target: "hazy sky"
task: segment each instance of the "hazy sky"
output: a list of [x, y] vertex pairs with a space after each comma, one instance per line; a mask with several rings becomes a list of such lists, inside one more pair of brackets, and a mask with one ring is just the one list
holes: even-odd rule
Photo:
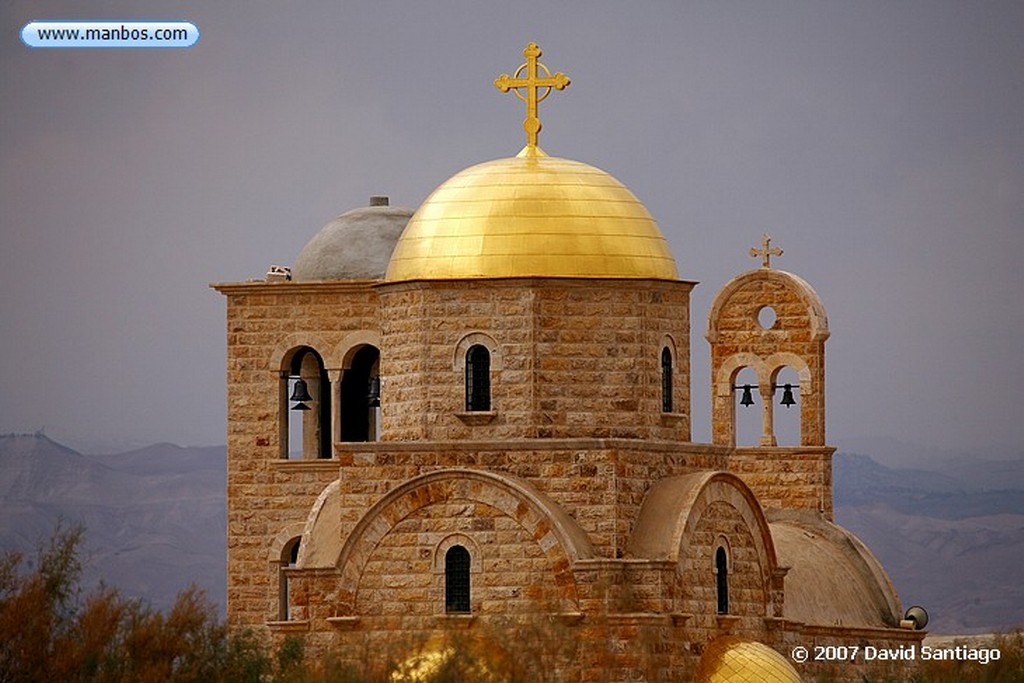
[[[288, 264], [326, 221], [380, 193], [413, 208], [450, 175], [473, 163], [515, 154], [523, 144], [519, 101], [491, 86], [495, 76], [518, 67], [526, 41], [539, 42], [549, 67], [569, 74], [573, 85], [544, 103], [541, 144], [549, 154], [581, 160], [611, 172], [645, 202], [669, 240], [684, 278], [701, 281], [693, 296], [694, 439], [709, 439], [706, 315], [715, 292], [733, 276], [758, 264], [745, 253], [768, 230], [787, 253], [775, 263], [808, 279], [824, 300], [833, 334], [827, 345], [828, 437], [889, 436], [946, 448], [1008, 447], [1024, 452], [1024, 176], [1024, 2], [1004, 2], [478, 2], [33, 2], [4, 2], [0, 23], [0, 432], [38, 430], [83, 447], [162, 441], [201, 445], [225, 442], [224, 299], [206, 284], [264, 276], [269, 264]], [[203, 37], [191, 50], [30, 50], [17, 37], [26, 22], [40, 19], [186, 19], [198, 25]]]

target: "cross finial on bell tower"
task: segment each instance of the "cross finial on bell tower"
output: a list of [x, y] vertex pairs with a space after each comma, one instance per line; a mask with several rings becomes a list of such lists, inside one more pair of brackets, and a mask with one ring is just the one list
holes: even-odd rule
[[[552, 75], [546, 66], [538, 61], [542, 53], [537, 44], [530, 42], [522, 53], [527, 61], [519, 67], [511, 77], [507, 74], [503, 74], [494, 81], [494, 85], [503, 92], [513, 90], [516, 97], [527, 103], [527, 116], [522, 125], [527, 135], [527, 146], [536, 148], [538, 144], [538, 134], [542, 127], [538, 114], [538, 104], [549, 96], [552, 88], [562, 90], [570, 84], [570, 80], [562, 71]], [[525, 89], [526, 95], [520, 94], [519, 89]], [[543, 72], [543, 76], [538, 75], [538, 68]]]
[[769, 234], [765, 233], [762, 239], [762, 249], [750, 248], [750, 256], [755, 258], [762, 257], [762, 268], [771, 268], [770, 261], [771, 256], [781, 256], [784, 252], [780, 247], [769, 247], [772, 239]]

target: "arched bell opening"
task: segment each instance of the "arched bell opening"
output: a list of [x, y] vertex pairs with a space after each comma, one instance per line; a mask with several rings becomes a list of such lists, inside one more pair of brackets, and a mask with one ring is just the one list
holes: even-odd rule
[[285, 459], [329, 458], [331, 454], [330, 408], [331, 404], [330, 382], [321, 356], [314, 348], [303, 346], [294, 349], [286, 355], [281, 376], [280, 407], [279, 413], [281, 428], [281, 457]]
[[772, 383], [774, 404], [773, 417], [773, 432], [779, 446], [801, 446], [802, 424], [801, 426], [802, 409], [799, 374], [792, 367], [784, 366], [775, 370], [772, 374]]
[[381, 388], [379, 365], [380, 353], [378, 348], [368, 343], [358, 347], [351, 353], [343, 371], [339, 391], [339, 440], [346, 442], [360, 442], [377, 441], [380, 437]]
[[755, 369], [751, 367], [741, 367], [734, 373], [732, 382], [735, 423], [736, 446], [753, 446], [760, 445], [763, 430], [762, 411], [763, 399], [761, 395], [758, 375]]

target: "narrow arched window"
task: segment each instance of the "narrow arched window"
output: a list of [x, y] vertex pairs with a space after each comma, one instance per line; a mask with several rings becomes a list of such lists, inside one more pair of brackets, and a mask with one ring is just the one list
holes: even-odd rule
[[465, 369], [466, 375], [466, 411], [490, 411], [490, 352], [485, 346], [477, 344], [470, 347], [467, 352]]
[[716, 552], [715, 559], [715, 565], [717, 596], [717, 612], [720, 614], [728, 614], [729, 610], [728, 587], [728, 560], [726, 551], [724, 547], [719, 547]]
[[672, 354], [667, 346], [663, 348], [661, 356], [661, 371], [662, 375], [661, 379], [662, 395], [662, 411], [666, 413], [671, 413], [673, 408], [672, 391]]
[[300, 538], [294, 538], [285, 545], [282, 551], [279, 568], [279, 620], [289, 620], [291, 616], [289, 602], [289, 581], [285, 569], [296, 566], [299, 552], [300, 542]]
[[471, 612], [470, 589], [470, 568], [471, 562], [470, 555], [467, 549], [459, 544], [448, 549], [445, 556], [445, 587], [446, 613], [467, 613]]

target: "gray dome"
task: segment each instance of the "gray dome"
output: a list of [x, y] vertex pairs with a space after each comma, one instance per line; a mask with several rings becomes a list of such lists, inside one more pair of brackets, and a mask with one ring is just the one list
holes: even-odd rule
[[349, 211], [331, 220], [306, 245], [297, 257], [292, 270], [292, 281], [338, 280], [343, 279], [383, 279], [394, 247], [413, 213], [413, 209], [389, 206], [387, 197], [371, 197], [370, 206]]

